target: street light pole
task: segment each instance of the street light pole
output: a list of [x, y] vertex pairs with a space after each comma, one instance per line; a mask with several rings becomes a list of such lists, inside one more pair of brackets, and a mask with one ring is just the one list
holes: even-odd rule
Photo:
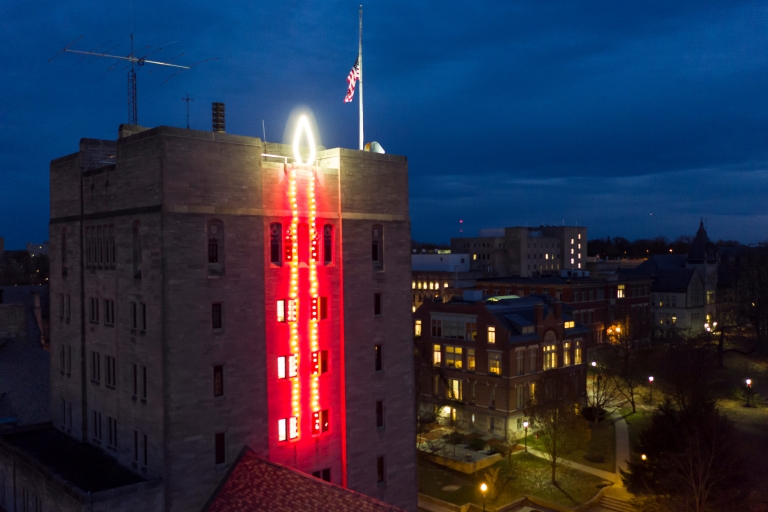
[[483, 511], [485, 512], [486, 509], [485, 504], [485, 494], [488, 488], [486, 484], [484, 483], [482, 483], [480, 487], [480, 488], [482, 495], [483, 507]]
[[529, 423], [528, 421], [524, 421], [523, 424], [525, 431], [525, 450], [526, 454], [528, 452], [527, 447], [527, 433], [529, 425]]
[[747, 402], [746, 407], [751, 407], [750, 404], [750, 398], [752, 391], [752, 383], [751, 379], [746, 379], [746, 388]]
[[650, 401], [652, 405], [653, 403], [653, 398], [652, 389], [653, 391], [652, 385], [654, 381], [654, 377], [653, 376], [649, 376], [648, 378], [649, 382], [650, 392]]

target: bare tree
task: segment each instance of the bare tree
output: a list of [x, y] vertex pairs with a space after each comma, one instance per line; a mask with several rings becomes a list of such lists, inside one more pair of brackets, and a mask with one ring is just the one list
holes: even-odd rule
[[614, 402], [618, 392], [616, 384], [614, 379], [603, 373], [603, 366], [597, 362], [594, 366], [597, 372], [588, 382], [587, 399], [587, 406], [592, 413], [594, 424], [598, 423], [600, 417], [604, 410], [607, 414], [607, 409], [610, 403]]
[[558, 465], [564, 457], [586, 446], [589, 441], [591, 433], [588, 423], [578, 412], [578, 394], [571, 380], [567, 375], [551, 370], [544, 373], [537, 382], [533, 399], [527, 409], [527, 414], [531, 419], [547, 454], [551, 461], [551, 482], [557, 485], [556, 470]]
[[635, 339], [626, 323], [619, 323], [608, 329], [608, 336], [611, 344], [605, 354], [606, 358], [606, 369], [610, 374], [617, 390], [632, 406], [632, 413], [636, 412], [636, 400], [640, 386], [644, 381], [640, 368], [641, 356], [641, 347]]

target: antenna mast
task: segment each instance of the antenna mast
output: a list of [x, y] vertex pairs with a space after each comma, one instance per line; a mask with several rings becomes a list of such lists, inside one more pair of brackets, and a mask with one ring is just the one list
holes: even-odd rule
[[190, 129], [189, 105], [190, 100], [191, 101], [195, 101], [193, 99], [189, 97], [188, 93], [187, 92], [186, 97], [185, 97], [180, 98], [186, 102], [187, 125], [187, 129]]
[[83, 51], [70, 49], [71, 46], [82, 38], [82, 36], [59, 52], [73, 53], [77, 54], [116, 59], [120, 60], [129, 61], [131, 68], [128, 72], [128, 120], [129, 124], [138, 124], [137, 107], [137, 76], [135, 70], [135, 65], [141, 67], [147, 64], [175, 68], [179, 70], [183, 70], [190, 69], [190, 66], [185, 66], [162, 61], [148, 60], [146, 57], [163, 49], [162, 47], [154, 50], [142, 56], [136, 56], [134, 48], [134, 40], [133, 33], [131, 33], [131, 52], [126, 56], [115, 55], [93, 51]]

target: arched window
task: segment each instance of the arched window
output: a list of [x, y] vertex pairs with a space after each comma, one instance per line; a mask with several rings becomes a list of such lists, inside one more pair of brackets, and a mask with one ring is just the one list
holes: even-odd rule
[[142, 243], [140, 229], [141, 231], [141, 224], [139, 220], [137, 220], [133, 223], [132, 236], [132, 250], [133, 270], [134, 278], [139, 280], [142, 276], [141, 266], [142, 262]]
[[329, 224], [325, 224], [323, 230], [323, 256], [325, 266], [333, 264], [333, 225]]
[[280, 266], [282, 263], [282, 223], [270, 223], [270, 260], [271, 264]]
[[224, 275], [225, 251], [224, 242], [225, 242], [223, 221], [217, 220], [209, 220], [207, 226], [208, 267], [208, 272], [209, 276], [219, 276]]
[[371, 254], [373, 266], [373, 269], [379, 271], [383, 270], [383, 226], [379, 224], [372, 225], [372, 237]]

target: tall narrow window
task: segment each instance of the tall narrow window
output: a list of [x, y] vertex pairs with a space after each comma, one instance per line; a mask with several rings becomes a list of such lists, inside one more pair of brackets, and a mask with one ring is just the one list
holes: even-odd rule
[[132, 372], [133, 378], [133, 398], [135, 399], [138, 395], [138, 366], [137, 364], [133, 364], [133, 374]]
[[96, 238], [97, 242], [96, 253], [96, 262], [99, 268], [103, 267], [104, 259], [104, 244], [103, 229], [101, 225], [96, 228], [97, 233]]
[[333, 226], [330, 224], [325, 224], [323, 228], [323, 259], [325, 266], [333, 264]]
[[375, 293], [374, 296], [374, 315], [378, 315], [377, 316], [382, 314], [382, 297], [381, 293]]
[[214, 397], [219, 397], [224, 395], [223, 380], [223, 365], [217, 365], [213, 367], [213, 393]]
[[385, 468], [385, 457], [380, 455], [377, 459], [377, 483], [385, 483], [386, 479]]
[[92, 256], [93, 258], [92, 249], [92, 236], [91, 238], [92, 228], [87, 226], [84, 231], [85, 256], [86, 268], [91, 268], [92, 264]]
[[141, 400], [146, 402], [147, 398], [147, 369], [146, 365], [141, 367], [142, 373], [142, 389]]
[[471, 371], [475, 371], [476, 366], [475, 359], [475, 349], [473, 348], [468, 348], [467, 351], [467, 370]]
[[62, 276], [66, 276], [67, 274], [67, 228], [63, 227], [61, 230], [61, 243], [60, 241], [61, 256]]
[[225, 433], [215, 433], [215, 464], [225, 464], [226, 460]]
[[574, 364], [579, 365], [577, 364], [582, 364], [582, 351], [581, 340], [577, 340], [575, 341], [574, 358]]
[[328, 315], [328, 298], [326, 297], [320, 297], [319, 300], [319, 319], [322, 320], [327, 319]]
[[143, 437], [143, 456], [142, 458], [143, 466], [146, 467], [148, 462], [148, 438], [146, 434], [144, 434]]
[[439, 367], [441, 364], [442, 357], [441, 356], [441, 345], [437, 344], [433, 344], [433, 366]]
[[138, 315], [137, 310], [138, 312], [137, 306], [138, 306], [136, 302], [131, 302], [130, 306], [131, 322], [131, 329], [135, 331], [138, 327]]
[[377, 401], [376, 404], [376, 426], [379, 427], [383, 427], [384, 425], [384, 420], [383, 401]]
[[224, 275], [224, 243], [225, 243], [223, 222], [219, 220], [210, 220], [207, 225], [208, 262], [208, 276], [220, 276]]
[[221, 303], [212, 303], [212, 329], [219, 330], [223, 328], [223, 324], [222, 305]]
[[102, 417], [101, 412], [93, 411], [93, 438], [98, 441], [101, 441], [102, 437]]
[[382, 370], [382, 345], [375, 345], [375, 371], [378, 371], [377, 372]]
[[568, 367], [571, 363], [570, 344], [570, 342], [564, 342], [563, 345], [563, 365]]
[[117, 449], [117, 420], [114, 418], [108, 416], [108, 447], [113, 449]]
[[115, 227], [112, 223], [109, 227], [109, 255], [108, 253], [109, 264], [111, 268], [115, 268], [116, 258], [116, 248], [115, 231]]
[[134, 436], [133, 459], [135, 463], [138, 463], [139, 457], [139, 432], [136, 430], [133, 431], [134, 435]]
[[488, 360], [489, 372], [490, 374], [501, 375], [502, 371], [501, 361], [502, 359], [502, 352], [488, 351]]
[[374, 270], [379, 271], [383, 270], [383, 226], [379, 224], [372, 225], [371, 248], [371, 255]]
[[141, 226], [140, 221], [136, 220], [133, 225], [132, 236], [133, 270], [134, 278], [139, 280], [142, 276], [141, 268], [142, 260], [142, 249], [141, 232], [140, 234]]
[[488, 329], [487, 334], [488, 332], [487, 341], [490, 344], [495, 344], [496, 340], [496, 330], [494, 326], [489, 326]]
[[271, 264], [278, 265], [282, 264], [282, 223], [270, 223], [270, 260]]
[[419, 338], [422, 334], [422, 320], [418, 319], [416, 321], [415, 319], [414, 330], [414, 336]]
[[92, 351], [91, 364], [91, 380], [96, 383], [100, 383], [100, 355], [98, 352]]
[[146, 304], [144, 303], [140, 303], [141, 319], [140, 327], [142, 332], [145, 332], [147, 328], [147, 311]]

